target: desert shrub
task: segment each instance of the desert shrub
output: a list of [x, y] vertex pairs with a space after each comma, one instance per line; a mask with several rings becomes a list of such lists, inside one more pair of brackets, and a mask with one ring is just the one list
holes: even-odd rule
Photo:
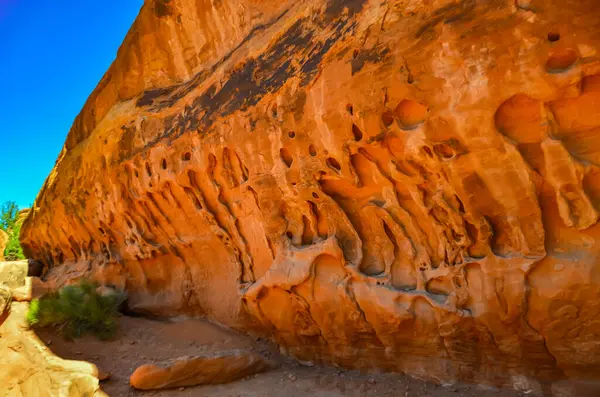
[[26, 318], [31, 327], [46, 327], [50, 326], [59, 328], [66, 338], [76, 338], [88, 333], [94, 334], [101, 339], [108, 339], [115, 335], [117, 327], [117, 318], [119, 314], [119, 307], [125, 299], [124, 293], [117, 291], [113, 293], [102, 295], [97, 292], [97, 285], [88, 281], [83, 281], [77, 285], [65, 286], [57, 292], [48, 294], [41, 298], [32, 301]]

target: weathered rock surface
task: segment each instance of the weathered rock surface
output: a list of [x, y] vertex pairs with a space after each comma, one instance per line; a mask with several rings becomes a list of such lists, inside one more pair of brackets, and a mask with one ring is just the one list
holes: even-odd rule
[[261, 356], [250, 351], [238, 350], [233, 350], [197, 356], [182, 357], [159, 363], [145, 364], [137, 368], [130, 378], [130, 384], [137, 389], [146, 390], [172, 388], [189, 386], [227, 383], [268, 370], [272, 366]]
[[217, 2], [147, 0], [116, 59], [74, 123], [63, 150], [22, 229], [21, 239], [29, 257], [42, 261], [50, 269], [46, 279], [58, 285], [85, 275], [128, 290], [131, 309], [155, 313], [205, 315], [226, 325], [269, 335], [287, 352], [303, 360], [327, 362], [354, 368], [380, 368], [440, 379], [460, 379], [498, 384], [534, 384], [536, 379], [598, 378], [600, 367], [600, 256], [598, 213], [600, 207], [600, 9], [596, 0], [462, 0], [313, 0], [297, 1], [225, 0]]
[[9, 288], [0, 284], [0, 326], [4, 323], [10, 314], [11, 308], [12, 297]]
[[0, 328], [0, 396], [23, 397], [54, 397], [58, 396], [73, 397], [89, 396], [100, 397], [107, 397], [100, 388], [98, 378], [99, 372], [95, 365], [85, 362], [64, 360], [54, 355], [37, 337], [34, 332], [27, 329], [25, 317], [28, 307], [26, 303], [13, 302], [11, 313], [7, 320]]
[[[7, 262], [0, 262], [0, 287], [6, 287], [12, 296], [12, 300], [19, 301], [29, 301], [32, 299], [33, 285], [31, 277], [27, 277], [28, 271], [28, 261], [11, 261]], [[36, 279], [38, 285], [40, 281]]]
[[29, 330], [26, 319], [28, 304], [14, 301], [31, 300], [31, 277], [27, 277], [27, 261], [0, 262], [0, 396], [23, 397], [35, 396], [44, 397], [64, 396], [69, 397], [91, 396], [99, 397], [106, 396], [99, 387], [99, 378], [103, 375], [96, 366], [87, 362], [64, 360], [56, 356], [42, 343], [34, 332]]
[[0, 262], [0, 285], [4, 285], [11, 289], [19, 288], [25, 285], [28, 272], [28, 261], [10, 261], [8, 262]]

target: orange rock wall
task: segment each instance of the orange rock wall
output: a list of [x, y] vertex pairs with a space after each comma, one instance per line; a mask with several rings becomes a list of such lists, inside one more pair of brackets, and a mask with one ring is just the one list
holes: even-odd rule
[[297, 358], [360, 368], [382, 368], [442, 380], [456, 379], [542, 388], [538, 381], [596, 377], [600, 368], [600, 303], [599, 235], [600, 185], [600, 10], [596, 0], [424, 0], [303, 0], [275, 2], [256, 0], [147, 0], [116, 59], [75, 122], [63, 150], [22, 229], [21, 240], [29, 255], [50, 267], [47, 278], [60, 284], [85, 276], [128, 289], [131, 309], [165, 315], [206, 315], [226, 325], [268, 335]]

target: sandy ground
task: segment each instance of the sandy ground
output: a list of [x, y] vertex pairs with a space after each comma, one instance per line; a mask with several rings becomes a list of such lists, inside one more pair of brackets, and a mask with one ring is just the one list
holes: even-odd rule
[[[102, 389], [112, 397], [131, 396], [181, 397], [185, 396], [206, 397], [334, 397], [348, 396], [451, 397], [461, 396], [484, 397], [516, 397], [522, 394], [511, 390], [486, 389], [475, 385], [459, 385], [443, 386], [418, 380], [399, 374], [369, 374], [317, 366], [309, 367], [302, 366], [293, 360], [279, 355], [273, 346], [261, 341], [257, 341], [202, 320], [158, 321], [144, 318], [121, 317], [118, 337], [111, 341], [101, 341], [89, 335], [74, 341], [66, 341], [53, 330], [45, 329], [36, 332], [55, 354], [66, 359], [83, 360], [96, 364], [100, 369], [111, 373], [111, 379], [102, 383]], [[129, 376], [139, 364], [220, 349], [249, 348], [261, 353], [279, 364], [277, 369], [225, 385], [193, 387], [162, 391], [137, 391], [129, 386]]]

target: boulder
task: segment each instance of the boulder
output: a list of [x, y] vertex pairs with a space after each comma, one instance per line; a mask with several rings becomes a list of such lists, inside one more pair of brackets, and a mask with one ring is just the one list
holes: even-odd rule
[[190, 386], [228, 383], [248, 376], [262, 372], [272, 367], [263, 357], [250, 351], [240, 350], [234, 350], [197, 356], [188, 356], [158, 363], [145, 364], [137, 368], [130, 378], [130, 383], [134, 388], [144, 390], [163, 389]]
[[0, 285], [0, 327], [4, 323], [10, 314], [11, 310], [11, 305], [12, 297], [10, 291], [6, 286]]
[[17, 287], [12, 290], [13, 300], [20, 302], [30, 302], [33, 298], [33, 277], [26, 277], [24, 285]]
[[21, 287], [25, 285], [28, 271], [28, 265], [27, 261], [11, 261], [7, 262], [0, 262], [0, 284], [4, 285], [12, 289]]
[[360, 369], [384, 369], [441, 381], [462, 380], [499, 385], [531, 385], [552, 379], [600, 379], [599, 325], [600, 297], [600, 60], [598, 0], [488, 0], [484, 1], [420, 0], [222, 0], [218, 1], [146, 0], [111, 66], [75, 120], [56, 163], [22, 227], [21, 238], [27, 256], [45, 263], [47, 284], [59, 286], [86, 276], [127, 291], [130, 310], [164, 316], [205, 316], [224, 325], [270, 337], [286, 352], [300, 360]]

